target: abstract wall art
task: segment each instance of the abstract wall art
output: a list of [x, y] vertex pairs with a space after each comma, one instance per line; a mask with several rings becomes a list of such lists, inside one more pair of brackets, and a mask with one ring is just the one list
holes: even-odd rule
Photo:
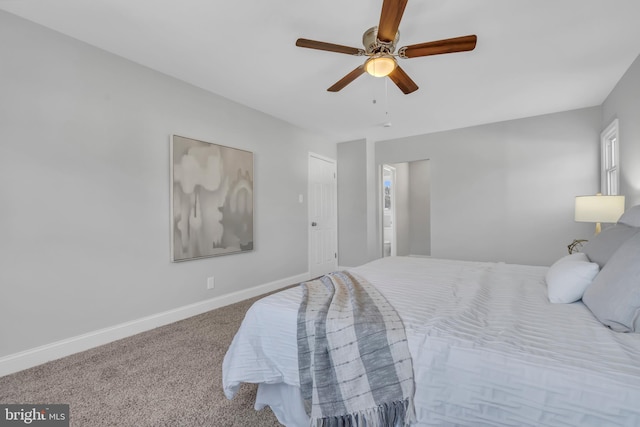
[[175, 135], [172, 135], [170, 144], [171, 184], [171, 260], [175, 262], [249, 251], [253, 250], [253, 153], [243, 150]]

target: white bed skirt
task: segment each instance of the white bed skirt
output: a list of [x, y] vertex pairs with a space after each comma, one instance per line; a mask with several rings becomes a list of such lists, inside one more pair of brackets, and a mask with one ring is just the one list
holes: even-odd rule
[[270, 407], [280, 423], [288, 427], [296, 427], [309, 426], [310, 420], [305, 411], [300, 389], [298, 387], [282, 383], [274, 384], [267, 384], [263, 383], [259, 384], [255, 404], [255, 410], [262, 410], [266, 405]]

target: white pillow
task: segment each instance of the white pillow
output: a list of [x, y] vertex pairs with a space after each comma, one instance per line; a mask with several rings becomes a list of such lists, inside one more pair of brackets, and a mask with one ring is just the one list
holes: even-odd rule
[[556, 303], [571, 303], [580, 300], [588, 286], [590, 285], [600, 269], [598, 264], [590, 262], [587, 256], [583, 253], [576, 253], [565, 256], [554, 263], [549, 269], [546, 274], [546, 279], [549, 302]]

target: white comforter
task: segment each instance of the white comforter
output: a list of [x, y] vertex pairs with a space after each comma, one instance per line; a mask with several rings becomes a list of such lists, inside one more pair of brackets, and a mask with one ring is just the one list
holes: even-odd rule
[[[418, 258], [386, 258], [352, 269], [373, 283], [396, 309], [404, 322], [414, 363], [416, 385], [415, 404], [419, 426], [444, 425], [493, 426], [640, 426], [640, 334], [615, 333], [598, 322], [582, 303], [552, 304], [548, 302], [544, 277], [547, 267], [542, 267]], [[261, 383], [281, 386], [294, 395], [281, 404], [267, 400], [283, 423], [292, 427], [302, 427], [299, 404], [294, 394], [299, 383], [296, 341], [296, 322], [300, 291], [297, 287], [267, 297], [255, 303], [248, 312], [225, 358], [223, 366], [224, 393], [231, 399], [241, 382]]]

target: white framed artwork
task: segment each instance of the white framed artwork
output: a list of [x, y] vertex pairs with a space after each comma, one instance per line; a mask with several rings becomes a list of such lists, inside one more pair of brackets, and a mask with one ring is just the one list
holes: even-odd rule
[[170, 140], [171, 212], [171, 261], [176, 262], [249, 251], [253, 250], [253, 153], [248, 151], [176, 135], [172, 135]]

